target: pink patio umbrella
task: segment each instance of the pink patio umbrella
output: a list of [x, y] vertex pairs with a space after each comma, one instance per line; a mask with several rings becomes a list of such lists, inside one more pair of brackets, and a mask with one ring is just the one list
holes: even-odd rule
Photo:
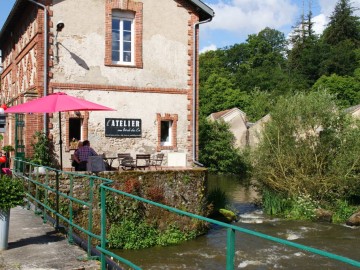
[[61, 112], [72, 111], [115, 111], [114, 109], [104, 106], [88, 101], [74, 97], [61, 92], [58, 92], [44, 97], [11, 107], [5, 110], [5, 113], [52, 113], [59, 112], [59, 124], [60, 138], [59, 142], [60, 146], [60, 159], [61, 171], [62, 169], [62, 143], [61, 136], [62, 138], [61, 129]]

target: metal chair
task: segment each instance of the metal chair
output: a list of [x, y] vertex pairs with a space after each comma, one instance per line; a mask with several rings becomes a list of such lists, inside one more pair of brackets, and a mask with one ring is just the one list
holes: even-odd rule
[[120, 170], [120, 168], [125, 169], [123, 165], [122, 164], [124, 159], [127, 158], [131, 158], [132, 160], [130, 153], [119, 153], [117, 154], [118, 158], [118, 170]]
[[134, 168], [139, 169], [145, 169], [150, 167], [150, 163], [151, 155], [149, 154], [136, 154], [136, 158], [134, 166]]
[[161, 167], [164, 157], [164, 153], [159, 153], [155, 155], [154, 156], [151, 160], [150, 164], [152, 165], [150, 166], [154, 166], [157, 171], [157, 167]]

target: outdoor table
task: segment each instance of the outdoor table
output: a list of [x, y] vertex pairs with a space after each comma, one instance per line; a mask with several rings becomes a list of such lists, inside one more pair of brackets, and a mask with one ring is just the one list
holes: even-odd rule
[[103, 159], [106, 163], [109, 170], [113, 169], [112, 168], [112, 164], [114, 160], [118, 158], [119, 157], [103, 157]]

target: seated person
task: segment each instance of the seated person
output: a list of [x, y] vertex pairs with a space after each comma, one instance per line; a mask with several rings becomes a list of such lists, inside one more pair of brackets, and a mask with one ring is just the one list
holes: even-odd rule
[[90, 147], [90, 143], [88, 140], [84, 140], [86, 141], [83, 141], [83, 146], [77, 150], [74, 154], [74, 160], [79, 164], [77, 167], [77, 171], [86, 171], [87, 163], [89, 155], [90, 156], [95, 156], [99, 155]]
[[74, 167], [76, 172], [77, 170], [78, 172], [78, 168], [79, 164], [75, 159], [74, 157], [77, 151], [83, 146], [83, 142], [82, 141], [78, 141], [77, 149], [75, 150], [72, 161], [72, 167]]

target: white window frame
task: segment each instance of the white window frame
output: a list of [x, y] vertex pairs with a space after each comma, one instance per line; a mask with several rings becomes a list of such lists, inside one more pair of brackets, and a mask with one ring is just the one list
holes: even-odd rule
[[[114, 19], [119, 20], [119, 51], [118, 49], [119, 55], [119, 61], [114, 61], [112, 54], [114, 50], [113, 41], [114, 43], [113, 31], [114, 31], [112, 26], [111, 28], [111, 39], [112, 43], [111, 48], [111, 56], [112, 62], [113, 64], [130, 65], [134, 65], [135, 61], [135, 25], [134, 27], [135, 16], [133, 12], [128, 12], [114, 11], [112, 17], [112, 24], [113, 26], [114, 20]], [[124, 39], [123, 41], [124, 33], [124, 21], [130, 21], [131, 23], [131, 52], [130, 50], [131, 56], [131, 60], [129, 61], [124, 61]]]
[[163, 136], [162, 135], [164, 134], [160, 134], [161, 142], [160, 141], [162, 147], [163, 146], [172, 146], [172, 131], [173, 121], [171, 120], [161, 120], [161, 133], [162, 131], [162, 126], [163, 122], [165, 122], [169, 123], [168, 125], [168, 129], [167, 131], [168, 135], [167, 140], [163, 140]]

